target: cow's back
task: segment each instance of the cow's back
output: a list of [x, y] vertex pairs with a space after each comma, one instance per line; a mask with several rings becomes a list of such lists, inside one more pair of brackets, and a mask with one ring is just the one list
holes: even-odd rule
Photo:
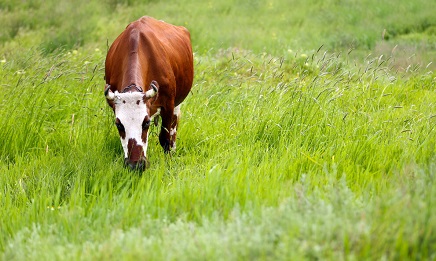
[[162, 105], [169, 100], [174, 101], [174, 105], [181, 103], [188, 94], [192, 85], [194, 72], [193, 67], [193, 56], [189, 33], [184, 27], [172, 25], [155, 19], [150, 17], [145, 16], [128, 25], [124, 31], [114, 42], [108, 52], [106, 60], [106, 79], [107, 83], [113, 86], [113, 90], [119, 90], [132, 83], [143, 86], [147, 88], [149, 83], [153, 80], [157, 81], [160, 87], [158, 100], [156, 102], [156, 106]]

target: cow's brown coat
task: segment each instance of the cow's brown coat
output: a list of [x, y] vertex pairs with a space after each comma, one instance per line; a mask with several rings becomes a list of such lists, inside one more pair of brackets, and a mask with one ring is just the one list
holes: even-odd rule
[[[105, 64], [105, 77], [107, 86], [109, 85], [112, 92], [124, 92], [126, 87], [134, 85], [140, 87], [146, 92], [151, 82], [156, 81], [158, 85], [158, 92], [157, 96], [146, 101], [150, 116], [155, 114], [160, 107], [162, 120], [162, 128], [159, 137], [160, 142], [165, 151], [169, 151], [171, 138], [168, 131], [176, 119], [173, 113], [174, 107], [180, 104], [190, 92], [194, 77], [193, 56], [189, 33], [187, 29], [180, 26], [176, 26], [145, 16], [134, 22], [130, 23], [122, 33], [115, 40], [108, 51]], [[139, 91], [136, 87], [127, 90], [131, 92]], [[114, 103], [108, 100], [109, 105], [114, 109]]]

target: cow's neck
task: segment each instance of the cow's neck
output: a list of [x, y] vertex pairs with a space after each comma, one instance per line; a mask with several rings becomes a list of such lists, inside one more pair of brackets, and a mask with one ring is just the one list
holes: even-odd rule
[[[129, 53], [126, 60], [127, 64], [124, 77], [123, 84], [123, 88], [128, 86], [133, 85], [139, 86], [143, 88], [144, 84], [142, 77], [142, 71], [143, 69], [140, 62], [139, 53], [139, 47], [140, 43], [139, 38], [139, 32], [136, 30], [132, 30], [130, 34], [129, 43]], [[133, 88], [132, 91], [136, 91]]]

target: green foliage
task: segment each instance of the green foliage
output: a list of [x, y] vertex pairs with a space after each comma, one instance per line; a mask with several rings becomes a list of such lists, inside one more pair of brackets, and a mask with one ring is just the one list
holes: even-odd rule
[[[78, 1], [22, 1], [17, 3], [11, 4], [6, 3], [0, 6], [0, 12], [3, 14], [0, 20], [4, 26], [5, 31], [2, 31], [0, 35], [0, 41], [4, 43], [13, 40], [21, 40], [24, 45], [37, 46], [42, 49], [45, 54], [51, 53], [58, 49], [73, 49], [74, 47], [81, 46], [86, 42], [93, 42], [97, 40], [94, 36], [96, 32], [96, 25], [100, 17], [104, 15], [109, 7], [105, 5], [100, 4], [95, 1], [88, 1], [80, 0]], [[36, 30], [40, 34], [33, 34]]]
[[[150, 15], [172, 23], [186, 26], [190, 29], [197, 52], [208, 53], [212, 48], [216, 53], [220, 48], [235, 47], [252, 50], [257, 53], [265, 52], [281, 56], [288, 49], [307, 50], [316, 49], [322, 44], [329, 50], [357, 49], [372, 50], [382, 38], [395, 42], [396, 38], [407, 34], [428, 32], [430, 35], [436, 25], [436, 19], [432, 11], [436, 9], [435, 1], [419, 0], [411, 2], [406, 0], [381, 2], [373, 0], [357, 1], [352, 0], [306, 1], [278, 0], [262, 1], [179, 1], [170, 2], [123, 0], [88, 1], [83, 0], [73, 1], [11, 1], [3, 0], [0, 4], [0, 21], [4, 29], [0, 33], [0, 42], [4, 43], [13, 40], [21, 40], [22, 44], [28, 46], [41, 46], [47, 54], [58, 48], [70, 49], [87, 44], [113, 39], [126, 24], [144, 15]], [[31, 35], [35, 28], [44, 35]]]
[[[47, 1], [1, 1], [2, 21], [15, 25], [1, 32], [0, 85], [0, 199], [0, 260], [132, 260], [145, 259], [210, 260], [223, 259], [312, 260], [435, 259], [436, 212], [433, 200], [436, 196], [435, 114], [436, 78], [431, 66], [421, 60], [405, 59], [406, 45], [434, 57], [432, 25], [428, 1], [392, 4], [369, 1], [274, 1], [198, 2], [182, 1], [172, 2], [108, 1], [53, 2]], [[102, 95], [106, 38], [110, 43], [131, 20], [145, 13], [190, 28], [195, 52], [195, 82], [191, 93], [183, 105], [176, 152], [165, 156], [158, 142], [158, 127], [152, 127], [148, 154], [151, 165], [144, 173], [132, 172], [123, 167], [122, 150], [113, 121], [113, 116]], [[398, 33], [386, 26], [390, 39], [379, 43], [369, 32], [376, 31], [382, 20], [391, 25], [400, 20]], [[405, 10], [414, 10], [407, 19], [397, 14]], [[366, 25], [361, 16], [372, 17], [372, 25]], [[401, 43], [397, 51], [391, 51], [395, 43]], [[373, 49], [374, 55], [367, 55], [367, 48]], [[358, 49], [350, 53], [350, 44]]]

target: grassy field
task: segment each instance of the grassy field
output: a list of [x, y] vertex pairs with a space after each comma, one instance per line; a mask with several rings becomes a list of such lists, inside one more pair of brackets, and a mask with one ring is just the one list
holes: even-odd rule
[[[0, 260], [436, 260], [436, 87], [435, 62], [436, 52], [436, 2], [428, 0], [380, 2], [375, 0], [349, 1], [165, 1], [108, 0], [104, 1], [24, 1], [1, 0], [0, 6], [0, 57], [0, 241]], [[152, 127], [148, 154], [151, 165], [143, 174], [123, 168], [123, 153], [112, 114], [103, 97], [104, 60], [107, 47], [128, 23], [144, 14], [187, 27], [191, 32], [195, 56], [195, 80], [192, 92], [183, 105], [176, 152], [165, 156], [158, 142], [158, 127]]]

